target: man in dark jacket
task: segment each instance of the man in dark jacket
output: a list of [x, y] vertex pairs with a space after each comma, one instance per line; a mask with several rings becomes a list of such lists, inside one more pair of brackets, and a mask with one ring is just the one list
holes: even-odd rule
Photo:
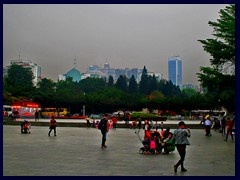
[[102, 135], [102, 142], [101, 147], [102, 149], [107, 147], [105, 143], [106, 143], [107, 134], [109, 130], [110, 126], [110, 124], [108, 120], [108, 115], [105, 115], [101, 120], [98, 126], [101, 131]]

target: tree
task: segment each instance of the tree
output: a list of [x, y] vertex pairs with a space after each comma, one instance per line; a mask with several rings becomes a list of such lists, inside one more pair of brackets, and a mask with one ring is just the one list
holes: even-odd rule
[[107, 86], [109, 87], [113, 87], [114, 83], [114, 80], [112, 76], [110, 75], [108, 79]]
[[144, 66], [142, 73], [141, 80], [139, 83], [139, 92], [144, 94], [148, 94], [149, 92], [149, 86], [148, 88], [149, 84], [149, 80], [146, 67]]
[[134, 76], [135, 75], [132, 75], [129, 81], [128, 92], [131, 93], [137, 93], [138, 91], [138, 85]]
[[32, 72], [31, 69], [27, 68], [25, 68], [21, 65], [17, 65], [13, 64], [9, 67], [7, 76], [5, 80], [5, 85], [4, 87], [7, 92], [11, 93], [11, 95], [15, 97], [19, 97], [21, 96], [27, 98], [25, 99], [30, 99], [32, 98], [32, 94], [34, 90], [33, 81], [34, 77]]
[[[200, 67], [201, 73], [197, 73], [198, 78], [201, 83], [202, 87], [207, 88], [208, 92], [216, 96], [212, 99], [218, 99], [223, 97], [222, 93], [230, 93], [232, 96], [224, 96], [225, 101], [234, 102], [235, 96], [235, 91], [232, 90], [235, 89], [235, 5], [228, 5], [225, 9], [221, 9], [219, 13], [221, 17], [215, 22], [209, 21], [209, 25], [213, 27], [213, 33], [214, 39], [197, 40], [203, 44], [203, 49], [213, 57], [210, 59], [211, 67]], [[229, 109], [230, 111], [234, 111], [234, 109]], [[225, 97], [229, 97], [228, 101]]]
[[128, 81], [128, 80], [126, 76], [122, 75], [120, 75], [116, 82], [115, 86], [116, 88], [125, 92], [129, 91], [128, 90], [128, 83], [127, 85]]
[[195, 89], [191, 88], [185, 88], [183, 89], [182, 90], [182, 94], [187, 97], [190, 97], [196, 94], [197, 93]]
[[203, 44], [204, 50], [210, 54], [210, 55], [214, 58], [210, 59], [211, 65], [218, 69], [220, 73], [221, 72], [225, 72], [225, 67], [233, 69], [229, 72], [234, 73], [235, 67], [235, 5], [230, 5], [225, 8], [226, 9], [221, 9], [219, 13], [221, 18], [216, 20], [218, 21], [216, 22], [209, 21], [208, 24], [213, 27], [213, 34], [211, 34], [215, 37], [214, 39], [200, 40], [199, 41]]
[[149, 76], [149, 93], [153, 91], [157, 90], [157, 80], [155, 76], [155, 74], [152, 75], [154, 76]]
[[89, 77], [85, 79], [84, 79], [79, 82], [79, 86], [82, 91], [86, 93], [95, 92], [95, 91], [99, 91], [103, 90], [106, 86], [106, 84], [105, 79], [101, 78], [95, 78]]
[[44, 78], [38, 83], [38, 87], [35, 92], [33, 98], [34, 101], [40, 103], [42, 107], [52, 107], [53, 104], [55, 100], [54, 101], [55, 93], [56, 83], [55, 83], [50, 79]]
[[[79, 83], [77, 82], [73, 82], [72, 78], [70, 77], [69, 77], [64, 81], [58, 81], [58, 83], [56, 84], [55, 99], [55, 103], [54, 107], [59, 108], [68, 108], [71, 110], [74, 106], [76, 109], [80, 109], [80, 103], [82, 103], [81, 106], [84, 102], [84, 97], [83, 92], [79, 86]], [[76, 105], [79, 105], [77, 108]]]

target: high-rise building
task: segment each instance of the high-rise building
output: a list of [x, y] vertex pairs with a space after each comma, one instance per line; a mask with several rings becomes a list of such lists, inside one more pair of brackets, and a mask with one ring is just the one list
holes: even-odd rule
[[178, 56], [171, 56], [173, 57], [169, 57], [168, 62], [168, 73], [169, 81], [172, 81], [173, 84], [180, 87], [182, 86], [182, 61], [180, 57]]

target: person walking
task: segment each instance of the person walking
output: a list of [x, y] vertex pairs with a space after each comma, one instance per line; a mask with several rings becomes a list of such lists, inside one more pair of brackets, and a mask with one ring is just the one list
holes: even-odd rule
[[158, 129], [158, 121], [156, 120], [155, 122], [154, 129]]
[[186, 172], [188, 170], [184, 168], [184, 162], [186, 154], [186, 145], [190, 145], [190, 143], [188, 139], [191, 135], [189, 127], [187, 130], [185, 129], [186, 125], [183, 121], [180, 121], [178, 125], [180, 127], [174, 131], [173, 136], [173, 142], [176, 146], [178, 152], [180, 156], [180, 160], [174, 165], [174, 172], [177, 173], [177, 169], [180, 164], [181, 166], [181, 170], [182, 172]]
[[92, 127], [95, 128], [96, 126], [94, 117], [93, 120]]
[[225, 115], [221, 120], [221, 129], [222, 135], [225, 135], [226, 121]]
[[162, 121], [161, 120], [160, 127], [161, 131], [165, 130], [164, 129], [164, 125]]
[[89, 127], [90, 127], [90, 118], [88, 118], [90, 117], [86, 118], [86, 123], [87, 121], [86, 126]]
[[141, 115], [138, 119], [138, 128], [141, 129], [142, 127], [142, 119]]
[[233, 130], [233, 124], [230, 118], [227, 118], [226, 127], [227, 130], [225, 140], [226, 142], [228, 139], [228, 135], [230, 134], [232, 139], [232, 141], [233, 139], [234, 141], [232, 132]]
[[107, 134], [109, 130], [110, 126], [110, 124], [108, 120], [108, 115], [105, 115], [101, 120], [98, 126], [98, 130], [99, 129], [101, 130], [102, 138], [101, 148], [103, 149], [107, 147], [106, 144]]
[[117, 127], [117, 121], [118, 121], [116, 116], [113, 116], [112, 119], [113, 125], [113, 129], [116, 129]]
[[210, 117], [209, 117], [205, 120], [204, 125], [205, 123], [205, 132], [206, 132], [205, 136], [211, 136], [211, 130], [212, 122], [210, 121]]
[[50, 128], [48, 135], [49, 137], [50, 135], [52, 130], [54, 130], [54, 136], [56, 136], [56, 128], [57, 124], [56, 126], [56, 121], [54, 116], [53, 115], [50, 121], [50, 125], [49, 130]]
[[36, 110], [35, 115], [35, 121], [37, 121], [38, 120], [39, 122], [39, 114], [38, 110]]

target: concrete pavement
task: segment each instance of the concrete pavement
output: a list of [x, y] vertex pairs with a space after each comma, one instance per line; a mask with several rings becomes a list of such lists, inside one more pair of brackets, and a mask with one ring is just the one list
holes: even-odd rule
[[[86, 119], [56, 119], [57, 123], [59, 127], [86, 127]], [[50, 119], [39, 119], [39, 121], [35, 121], [35, 119], [26, 119], [31, 122], [32, 126], [49, 126]], [[202, 126], [199, 125], [200, 121], [201, 120], [184, 120], [188, 127], [192, 129], [202, 129]], [[178, 124], [180, 120], [167, 120], [163, 122], [165, 129], [167, 126], [171, 128], [177, 128], [177, 124]], [[20, 125], [20, 123], [25, 119], [18, 118], [20, 119], [16, 119], [16, 121], [8, 120], [4, 120], [3, 124], [6, 125]], [[118, 121], [117, 126], [120, 128], [126, 128], [125, 121]], [[96, 119], [95, 122], [100, 121], [100, 119]], [[158, 125], [162, 122], [158, 121]], [[92, 121], [89, 122], [92, 124]], [[129, 123], [130, 124], [132, 121], [129, 122]], [[127, 126], [130, 127], [130, 125]], [[144, 123], [143, 121], [142, 123]]]
[[[191, 145], [187, 147], [187, 152], [185, 162], [185, 167], [189, 171], [173, 173], [173, 165], [180, 159], [177, 151], [169, 155], [147, 155], [139, 154], [138, 151], [142, 145], [135, 134], [135, 130], [123, 128], [109, 131], [107, 139], [107, 148], [103, 150], [100, 148], [101, 140], [101, 134], [99, 130], [94, 128], [66, 127], [57, 127], [57, 137], [52, 136], [48, 137], [48, 127], [44, 126], [32, 126], [31, 134], [20, 134], [20, 126], [3, 125], [3, 175], [6, 176], [235, 176], [235, 143], [230, 138], [228, 142], [223, 141], [224, 137], [218, 132], [212, 131], [213, 137], [205, 137], [203, 129], [193, 129], [190, 141]], [[143, 138], [143, 132], [141, 129], [140, 134]]]

